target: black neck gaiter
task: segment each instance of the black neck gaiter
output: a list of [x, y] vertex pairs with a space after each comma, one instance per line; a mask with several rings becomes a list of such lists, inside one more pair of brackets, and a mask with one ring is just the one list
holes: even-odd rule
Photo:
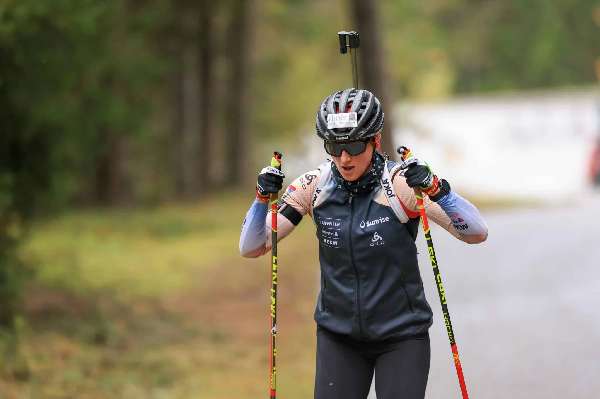
[[353, 193], [365, 193], [371, 191], [379, 182], [383, 173], [383, 169], [385, 164], [385, 159], [383, 154], [376, 150], [373, 154], [372, 161], [372, 169], [363, 177], [355, 181], [346, 181], [342, 176], [335, 164], [336, 163], [332, 163], [332, 171], [334, 175], [339, 181], [343, 182], [343, 186], [349, 191]]

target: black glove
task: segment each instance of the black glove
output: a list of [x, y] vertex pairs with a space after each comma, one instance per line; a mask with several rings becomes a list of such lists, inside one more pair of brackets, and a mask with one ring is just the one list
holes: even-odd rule
[[258, 177], [256, 188], [257, 196], [259, 200], [266, 201], [270, 198], [270, 194], [278, 193], [282, 188], [283, 184], [284, 175], [279, 169], [269, 166], [262, 169]]
[[425, 162], [417, 158], [410, 158], [401, 165], [401, 169], [406, 169], [404, 174], [408, 186], [412, 188], [419, 186], [424, 191], [430, 189], [433, 184], [436, 183], [436, 177]]

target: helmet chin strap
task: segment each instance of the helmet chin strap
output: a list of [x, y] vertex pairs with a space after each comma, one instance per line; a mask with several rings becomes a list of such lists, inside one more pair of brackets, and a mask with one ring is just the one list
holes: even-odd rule
[[379, 133], [374, 136], [375, 138], [375, 145], [376, 149], [382, 152], [381, 148], [380, 143], [381, 134]]

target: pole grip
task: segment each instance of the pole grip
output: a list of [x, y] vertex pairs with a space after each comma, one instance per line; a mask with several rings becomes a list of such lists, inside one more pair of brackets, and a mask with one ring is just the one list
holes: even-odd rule
[[278, 169], [281, 169], [281, 163], [282, 155], [280, 152], [276, 151], [275, 150], [272, 158], [271, 161], [271, 166]]
[[401, 156], [401, 160], [403, 161], [407, 161], [406, 160], [414, 157], [414, 156], [411, 151], [407, 147], [403, 146], [401, 146], [397, 148], [397, 153]]

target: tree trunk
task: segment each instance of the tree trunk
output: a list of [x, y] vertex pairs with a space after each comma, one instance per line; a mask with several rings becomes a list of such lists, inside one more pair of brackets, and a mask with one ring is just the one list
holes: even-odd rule
[[193, 7], [183, 8], [181, 16], [185, 37], [182, 49], [182, 66], [181, 81], [182, 127], [179, 147], [180, 151], [180, 194], [183, 200], [188, 201], [195, 199], [198, 193], [198, 188], [200, 184], [197, 164], [199, 139], [201, 127], [200, 104], [200, 72], [198, 67], [200, 60], [200, 52], [196, 41], [199, 30], [199, 17], [197, 8]]
[[[95, 185], [97, 202], [104, 206], [115, 206], [123, 203], [123, 174], [124, 170], [123, 159], [123, 137], [117, 133], [112, 127], [106, 126], [101, 128], [99, 135], [100, 148], [101, 152], [96, 161], [96, 174]], [[124, 0], [116, 16], [115, 29], [112, 33], [111, 41], [114, 48], [114, 56], [121, 60], [127, 53], [128, 4]], [[112, 95], [126, 102], [127, 92], [124, 88], [125, 83], [119, 72], [105, 71], [104, 79], [105, 83], [110, 89]]]
[[381, 140], [382, 151], [389, 153], [391, 159], [395, 159], [396, 151], [392, 138], [394, 123], [393, 117], [394, 105], [389, 88], [389, 82], [381, 36], [378, 9], [375, 0], [351, 0], [353, 13], [357, 29], [360, 35], [360, 46], [358, 50], [359, 60], [359, 87], [370, 91], [381, 101], [385, 115], [385, 125]]
[[120, 204], [121, 194], [121, 181], [122, 177], [121, 152], [121, 138], [106, 130], [100, 131], [100, 140], [103, 150], [97, 159], [96, 170], [96, 197], [99, 204], [106, 206], [114, 206]]
[[202, 8], [200, 20], [201, 31], [200, 44], [200, 93], [201, 117], [199, 159], [198, 165], [199, 169], [199, 177], [200, 191], [202, 196], [209, 195], [212, 189], [211, 170], [215, 151], [212, 136], [213, 122], [214, 120], [213, 115], [216, 110], [213, 106], [214, 92], [214, 88], [212, 72], [212, 64], [214, 60], [215, 49], [212, 47], [213, 25], [213, 6], [209, 3]]
[[227, 56], [230, 67], [229, 85], [227, 89], [228, 100], [226, 102], [225, 110], [227, 126], [225, 130], [226, 140], [226, 155], [227, 163], [225, 171], [225, 186], [232, 187], [240, 185], [246, 176], [246, 170], [251, 157], [248, 118], [249, 103], [248, 92], [248, 81], [250, 64], [249, 60], [252, 28], [250, 13], [254, 0], [233, 0], [231, 4], [231, 17], [229, 30], [229, 35], [227, 39]]
[[17, 303], [21, 289], [20, 284], [21, 282], [14, 278], [14, 261], [9, 255], [15, 250], [16, 242], [8, 237], [4, 232], [7, 231], [10, 224], [9, 215], [0, 213], [0, 226], [4, 231], [0, 233], [0, 331], [14, 332], [14, 324], [17, 307]]

